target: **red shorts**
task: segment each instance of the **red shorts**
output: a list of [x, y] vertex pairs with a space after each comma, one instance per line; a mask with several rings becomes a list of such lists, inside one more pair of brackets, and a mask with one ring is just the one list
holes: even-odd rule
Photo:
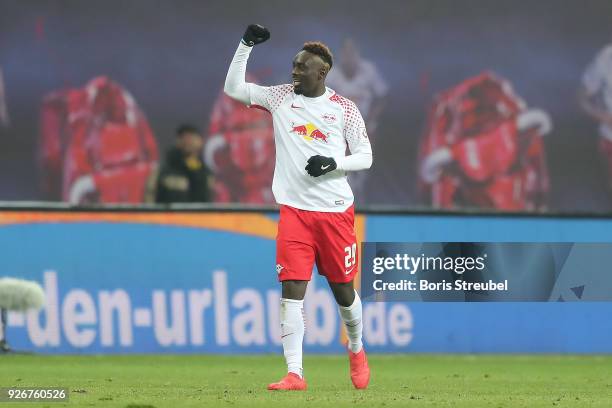
[[316, 263], [319, 274], [325, 276], [330, 283], [344, 283], [352, 281], [357, 272], [358, 256], [356, 237], [354, 227], [354, 207], [352, 206], [343, 213], [306, 211], [283, 205], [280, 209], [280, 217], [276, 242], [277, 249], [276, 256], [276, 267], [279, 281], [290, 280], [300, 280], [307, 281], [311, 279], [313, 267]]

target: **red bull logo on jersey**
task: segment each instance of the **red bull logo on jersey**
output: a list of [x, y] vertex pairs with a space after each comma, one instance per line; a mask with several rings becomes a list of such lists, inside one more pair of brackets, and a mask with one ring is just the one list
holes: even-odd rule
[[327, 143], [327, 140], [330, 134], [325, 134], [312, 123], [308, 123], [301, 125], [293, 125], [292, 128], [291, 133], [296, 133], [301, 136], [308, 141], [316, 140]]

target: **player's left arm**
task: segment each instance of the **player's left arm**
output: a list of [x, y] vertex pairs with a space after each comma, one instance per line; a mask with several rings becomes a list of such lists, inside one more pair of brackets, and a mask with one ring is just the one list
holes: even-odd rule
[[367, 169], [371, 167], [373, 160], [373, 156], [371, 146], [364, 121], [360, 113], [355, 104], [351, 102], [347, 108], [347, 112], [345, 113], [344, 136], [351, 154], [347, 156], [343, 155], [334, 157], [328, 157], [317, 155], [310, 158], [306, 167], [308, 174], [314, 177], [320, 176], [334, 170], [347, 171], [357, 171]]
[[355, 104], [350, 102], [346, 108], [344, 119], [344, 137], [348, 146], [349, 150], [351, 154], [339, 156], [334, 158], [336, 162], [338, 170], [347, 171], [356, 171], [368, 169], [372, 166], [373, 156], [370, 142], [364, 120], [359, 110]]

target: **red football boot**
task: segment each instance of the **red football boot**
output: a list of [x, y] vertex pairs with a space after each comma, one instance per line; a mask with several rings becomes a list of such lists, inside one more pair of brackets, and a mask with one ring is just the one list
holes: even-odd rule
[[267, 388], [269, 390], [284, 390], [299, 391], [303, 391], [307, 389], [307, 385], [306, 381], [295, 373], [289, 372], [285, 377], [278, 382], [269, 384]]
[[353, 384], [356, 389], [366, 389], [369, 383], [370, 377], [370, 369], [368, 365], [367, 357], [365, 353], [363, 346], [362, 349], [357, 353], [353, 353], [349, 348], [348, 352], [349, 354], [350, 370], [351, 380]]

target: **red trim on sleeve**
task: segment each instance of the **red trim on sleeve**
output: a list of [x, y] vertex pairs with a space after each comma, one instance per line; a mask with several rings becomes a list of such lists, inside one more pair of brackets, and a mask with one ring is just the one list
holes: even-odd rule
[[256, 105], [254, 104], [249, 106], [252, 108], [254, 108], [266, 111], [266, 112], [271, 113], [270, 110], [269, 110], [264, 107], [260, 105]]

